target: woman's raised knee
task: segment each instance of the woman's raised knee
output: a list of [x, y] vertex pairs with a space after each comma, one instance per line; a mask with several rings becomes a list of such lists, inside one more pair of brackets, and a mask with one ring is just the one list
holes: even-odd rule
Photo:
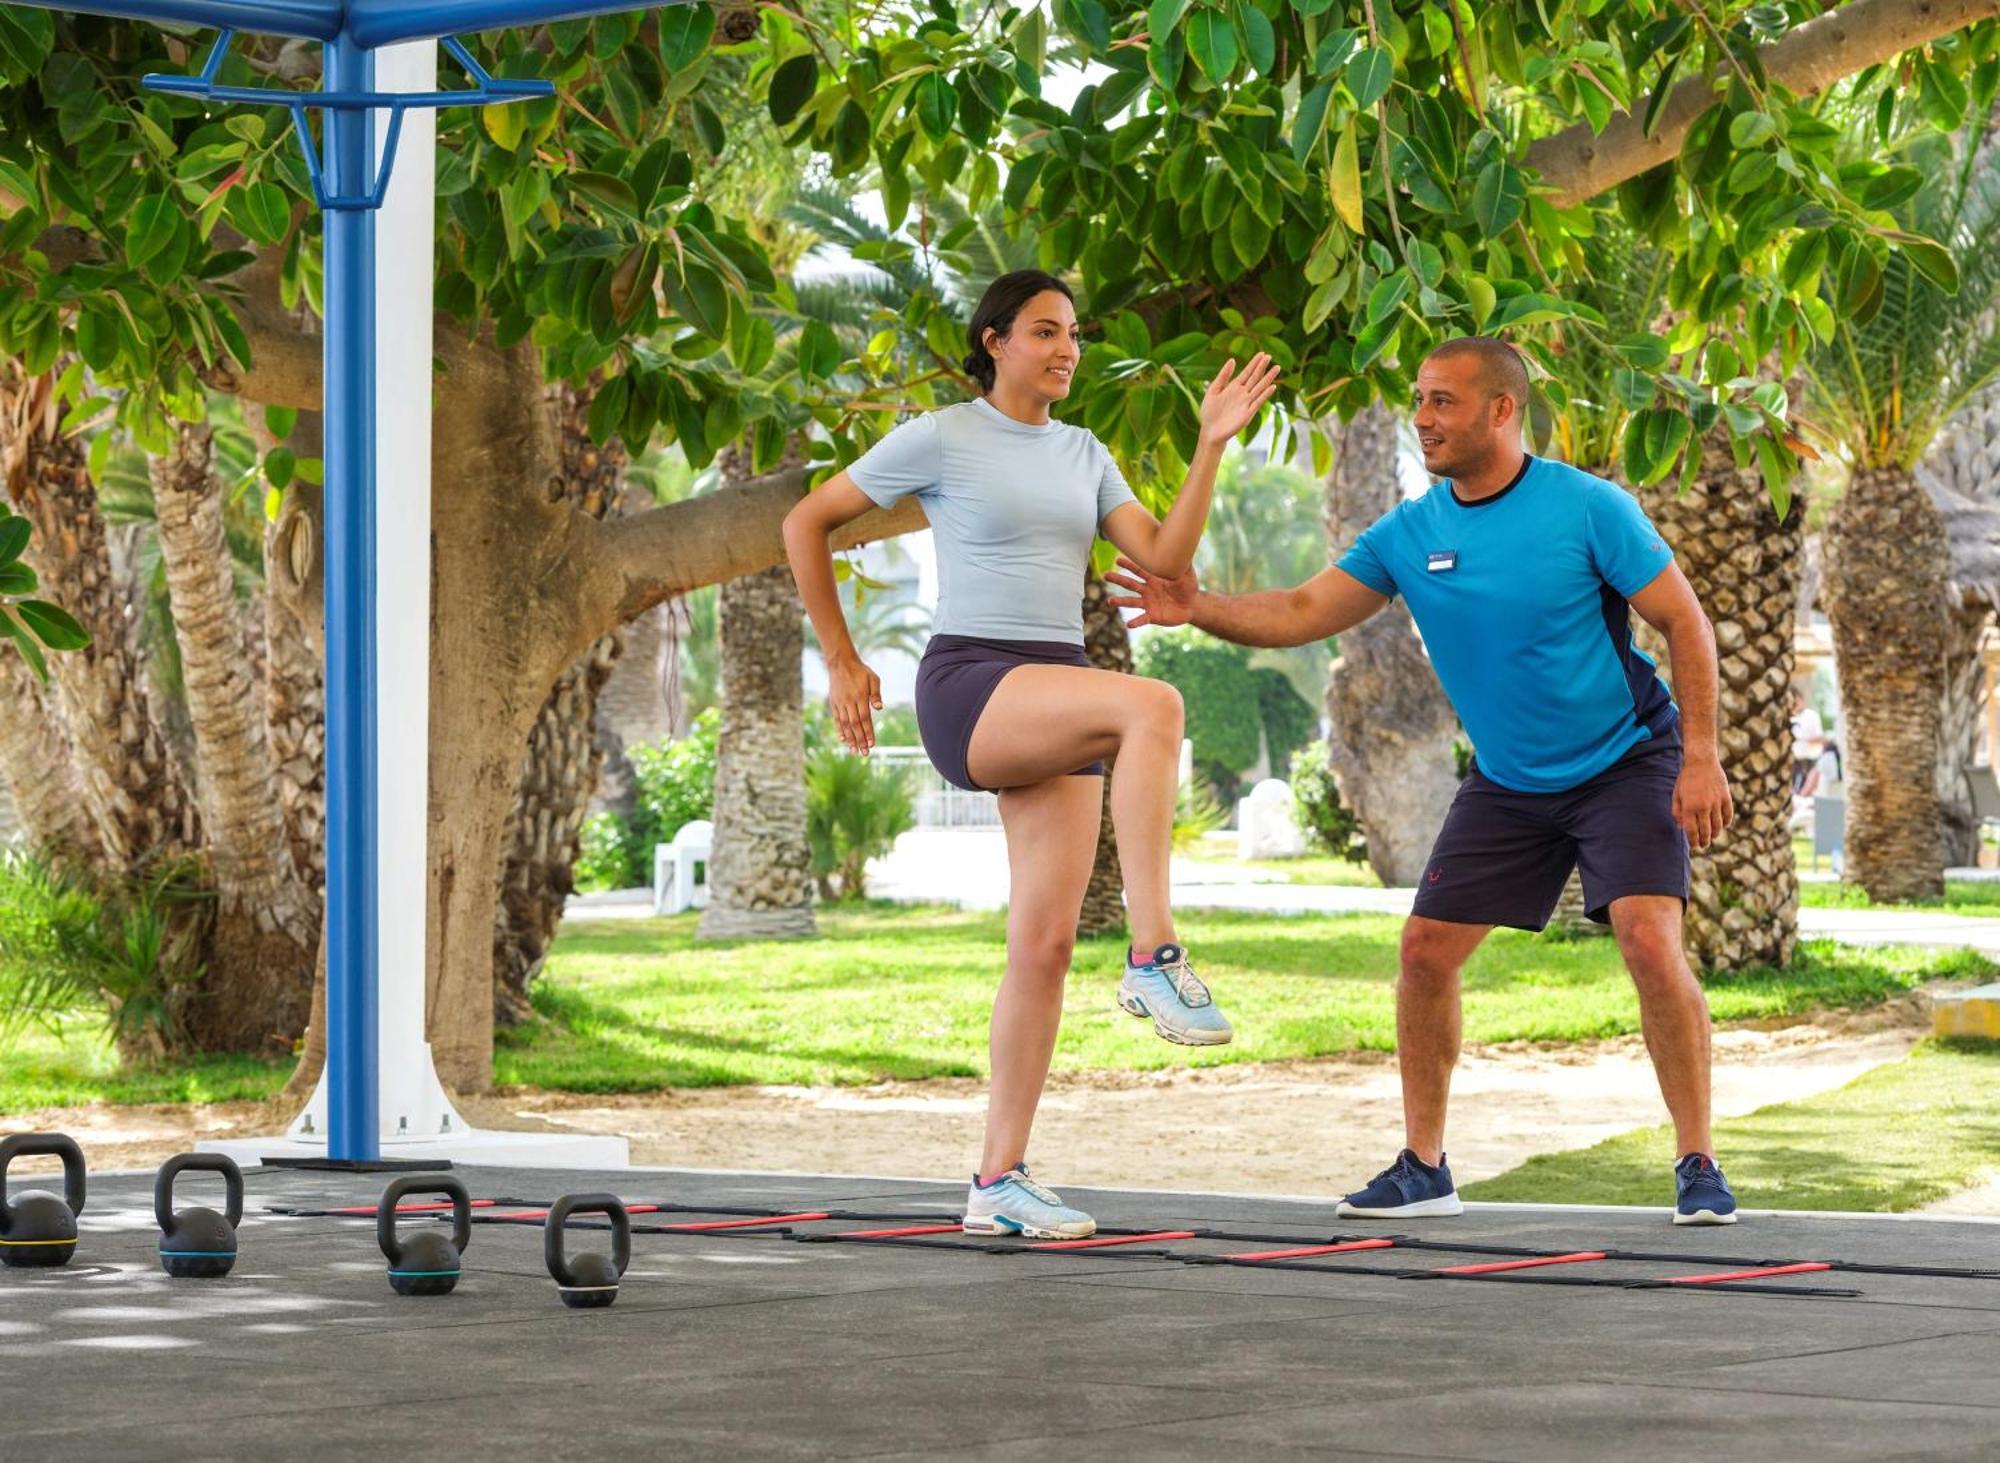
[[1128, 738], [1137, 735], [1152, 734], [1172, 741], [1176, 749], [1182, 736], [1185, 720], [1185, 705], [1181, 692], [1168, 682], [1139, 676], [1126, 691], [1127, 708], [1126, 733]]

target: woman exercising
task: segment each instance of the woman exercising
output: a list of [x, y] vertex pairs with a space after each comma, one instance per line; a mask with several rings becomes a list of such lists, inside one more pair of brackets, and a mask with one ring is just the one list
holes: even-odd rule
[[827, 536], [843, 523], [917, 493], [935, 536], [941, 586], [934, 631], [919, 669], [915, 694], [920, 735], [933, 765], [956, 787], [997, 791], [1011, 874], [1006, 966], [990, 1026], [991, 1085], [983, 1151], [966, 1207], [968, 1232], [1066, 1239], [1093, 1234], [1095, 1222], [1029, 1177], [1023, 1156], [1055, 1044], [1078, 916], [1097, 848], [1106, 760], [1116, 761], [1110, 800], [1133, 937], [1117, 1001], [1168, 1040], [1191, 1045], [1225, 1044], [1233, 1034], [1177, 940], [1169, 903], [1169, 851], [1184, 710], [1178, 691], [1161, 681], [1093, 669], [1083, 651], [1081, 604], [1090, 545], [1099, 531], [1130, 558], [1169, 578], [1191, 565], [1225, 445], [1251, 422], [1275, 389], [1278, 369], [1261, 353], [1239, 374], [1231, 360], [1204, 395], [1199, 446], [1182, 490], [1163, 522], [1138, 503], [1107, 450], [1087, 429], [1052, 420], [1051, 405], [1068, 397], [1082, 348], [1070, 288], [1043, 271], [1017, 271], [993, 281], [971, 319], [965, 365], [983, 395], [912, 419], [797, 504], [783, 525], [788, 557], [828, 662], [830, 707], [845, 745], [863, 756], [872, 748], [881, 682], [856, 654], [839, 606]]

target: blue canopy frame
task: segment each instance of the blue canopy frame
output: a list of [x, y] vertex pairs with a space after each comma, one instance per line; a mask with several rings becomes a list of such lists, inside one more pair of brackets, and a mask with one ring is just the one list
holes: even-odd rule
[[[83, 4], [17, 0], [37, 8], [221, 30], [201, 74], [144, 77], [148, 88], [225, 103], [283, 106], [292, 112], [324, 222], [324, 529], [325, 541], [328, 1158], [367, 1163], [380, 1158], [378, 1045], [379, 983], [377, 852], [376, 610], [371, 552], [375, 529], [376, 362], [374, 217], [389, 184], [403, 114], [408, 108], [498, 104], [554, 94], [547, 82], [497, 80], [487, 74], [454, 35], [691, 2], [678, 0], [345, 0], [98, 0]], [[215, 79], [236, 31], [324, 42], [323, 89], [317, 93], [220, 86]], [[386, 45], [441, 38], [474, 83], [470, 90], [421, 94], [377, 93], [373, 52]], [[381, 110], [390, 114], [381, 167], [374, 166], [373, 118]], [[328, 113], [317, 150], [305, 121], [308, 108]]]

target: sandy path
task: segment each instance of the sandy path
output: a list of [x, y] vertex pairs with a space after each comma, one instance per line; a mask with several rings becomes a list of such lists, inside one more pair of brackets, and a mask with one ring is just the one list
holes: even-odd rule
[[[1368, 1053], [1357, 1057], [1150, 1072], [1057, 1075], [1044, 1100], [1034, 1155], [1038, 1170], [1057, 1182], [1317, 1195], [1347, 1188], [1382, 1166], [1401, 1144], [1400, 1101], [1393, 1058]], [[623, 1133], [637, 1163], [707, 1168], [957, 1176], [976, 1160], [984, 1102], [982, 1083], [969, 1078], [839, 1088], [777, 1087], [698, 1089], [609, 1098], [525, 1090], [471, 1101], [466, 1115], [485, 1127]], [[1462, 1182], [1493, 1176], [1535, 1154], [1576, 1148], [1665, 1117], [1650, 1066], [1637, 1037], [1588, 1046], [1499, 1045], [1468, 1050], [1454, 1082], [1453, 1169]], [[1927, 1029], [1921, 1001], [1905, 1000], [1865, 1013], [1775, 1029], [1731, 1028], [1715, 1035], [1715, 1110], [1724, 1117], [1838, 1088], [1872, 1067], [1902, 1057]], [[6, 1127], [69, 1131], [102, 1169], [152, 1166], [199, 1138], [276, 1131], [282, 1116], [262, 1103], [201, 1106], [91, 1107], [15, 1115]], [[2000, 1185], [1945, 1201], [1956, 1212], [2000, 1213]]]

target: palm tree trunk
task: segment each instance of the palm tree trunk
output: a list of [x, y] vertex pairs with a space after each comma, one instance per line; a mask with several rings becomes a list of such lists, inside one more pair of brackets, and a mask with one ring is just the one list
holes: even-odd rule
[[74, 756], [66, 728], [53, 702], [22, 658], [10, 647], [0, 647], [0, 767], [19, 827], [30, 847], [82, 871], [102, 867], [103, 851], [95, 825], [85, 811], [74, 774]]
[[[1458, 730], [1457, 717], [1437, 680], [1406, 607], [1399, 601], [1341, 637], [1326, 691], [1329, 765], [1342, 799], [1361, 823], [1371, 866], [1387, 887], [1416, 884], [1457, 788], [1453, 742]], [[1375, 403], [1344, 427], [1334, 426], [1335, 461], [1325, 485], [1325, 518], [1330, 561], [1337, 561], [1357, 536], [1402, 498], [1397, 473], [1397, 423], [1393, 412]]]
[[199, 764], [201, 805], [218, 901], [208, 968], [189, 1019], [195, 1043], [207, 1050], [288, 1050], [307, 1024], [320, 913], [294, 862], [275, 782], [276, 771], [268, 743], [260, 687], [251, 675], [223, 522], [222, 488], [211, 469], [212, 438], [207, 427], [183, 426], [170, 453], [151, 464], [157, 528], [173, 610]]
[[1979, 850], [1979, 821], [1972, 793], [1972, 778], [1979, 774], [1973, 765], [1984, 702], [1986, 671], [1980, 647], [1995, 618], [1992, 607], [1981, 600], [1967, 599], [1954, 604], [1946, 617], [1942, 699], [1939, 711], [1938, 789], [1944, 861], [1947, 867], [1975, 865]]
[[[1789, 696], [1795, 666], [1794, 633], [1802, 559], [1802, 512], [1797, 507], [1782, 524], [1756, 471], [1739, 470], [1725, 441], [1706, 440], [1698, 476], [1683, 494], [1673, 481], [1641, 493], [1641, 502], [1671, 548], [1714, 627], [1719, 659], [1719, 748], [1736, 807], [1736, 822], [1706, 849], [1693, 854], [1692, 888], [1684, 931], [1688, 954], [1698, 967], [1715, 970], [1790, 964], [1797, 938], [1798, 881], [1791, 835], [1791, 742]], [[1671, 678], [1663, 640], [1640, 621], [1638, 638]]]
[[[698, 938], [783, 938], [816, 934], [807, 819], [803, 710], [804, 614], [788, 564], [782, 564], [725, 582], [719, 589], [720, 720], [714, 805], [713, 859], [709, 869], [709, 899], [698, 925]], [[724, 485], [745, 481], [750, 467], [744, 453], [732, 446], [717, 457]]]
[[1878, 903], [1942, 897], [1944, 868], [1937, 783], [1940, 706], [1945, 684], [1943, 656], [1949, 557], [1944, 526], [1939, 512], [1911, 472], [1897, 467], [1862, 467], [1855, 472], [1826, 529], [1826, 568], [1823, 596], [1830, 616], [1844, 708], [1848, 793], [1845, 876]]
[[200, 848], [199, 816], [151, 708], [145, 685], [129, 586], [112, 568], [105, 525], [81, 442], [59, 433], [60, 409], [50, 375], [30, 381], [0, 375], [0, 455], [6, 488], [35, 531], [28, 558], [40, 576], [42, 596], [65, 607], [93, 638], [88, 649], [51, 657], [51, 671], [75, 760], [79, 790], [111, 866], [126, 870], [157, 855], [184, 855]]
[[[1077, 935], [1088, 936], [1124, 931], [1127, 926], [1122, 879], [1110, 806], [1111, 776], [1104, 779], [1097, 850], [1078, 921]], [[1086, 653], [1094, 667], [1132, 675], [1134, 663], [1129, 634], [1119, 611], [1108, 603], [1106, 586], [1096, 573], [1087, 570], [1083, 601], [1083, 621]]]
[[[604, 759], [596, 739], [597, 701], [624, 647], [622, 630], [600, 638], [554, 685], [530, 733], [510, 825], [495, 922], [495, 1021], [502, 1026], [518, 1024], [530, 1015], [528, 986], [540, 973], [572, 889], [579, 837]], [[603, 519], [616, 505], [628, 456], [617, 439], [600, 449], [590, 438], [586, 422], [593, 393], [559, 385], [549, 391], [549, 407], [561, 436], [562, 493], [570, 504], [595, 519]]]

